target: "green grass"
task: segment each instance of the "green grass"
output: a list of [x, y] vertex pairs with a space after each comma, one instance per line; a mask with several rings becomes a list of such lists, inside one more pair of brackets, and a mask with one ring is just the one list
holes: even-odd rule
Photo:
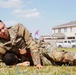
[[75, 66], [55, 66], [49, 65], [51, 66], [43, 66], [43, 68], [42, 69], [38, 69], [35, 67], [24, 67], [26, 66], [22, 67], [18, 66], [17, 68], [16, 66], [10, 67], [6, 67], [0, 68], [0, 75], [76, 75], [76, 70]]
[[76, 48], [58, 48], [58, 50], [63, 50], [72, 52], [76, 52]]
[[[31, 65], [31, 67], [21, 66], [13, 66], [9, 67], [4, 65], [5, 64], [0, 64], [0, 75], [76, 75], [76, 66], [66, 66], [68, 65], [64, 66], [65, 65], [59, 66], [53, 66], [51, 65], [47, 66], [43, 66], [43, 68], [41, 69], [37, 69], [36, 67], [32, 67]], [[59, 48], [59, 50], [64, 50], [69, 51], [76, 52], [76, 49], [74, 48], [68, 48], [70, 49], [66, 48], [61, 49], [63, 48]]]

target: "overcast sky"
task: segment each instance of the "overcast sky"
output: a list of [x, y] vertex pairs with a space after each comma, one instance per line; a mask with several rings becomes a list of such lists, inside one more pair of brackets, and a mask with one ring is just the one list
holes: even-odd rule
[[58, 25], [72, 21], [75, 21], [76, 19], [76, 0], [0, 0], [0, 19], [8, 26], [15, 25], [17, 23], [21, 23], [25, 25], [26, 27], [33, 35], [33, 37], [35, 33], [38, 29], [39, 31], [39, 36], [44, 35], [51, 35], [52, 33], [52, 32], [51, 28]]

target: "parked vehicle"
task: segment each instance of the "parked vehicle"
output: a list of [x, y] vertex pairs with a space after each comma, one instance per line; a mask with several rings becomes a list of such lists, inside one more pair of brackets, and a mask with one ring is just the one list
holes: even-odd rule
[[71, 42], [76, 43], [76, 40], [71, 40]]
[[72, 40], [67, 40], [60, 42], [56, 43], [58, 48], [76, 48], [76, 42]]

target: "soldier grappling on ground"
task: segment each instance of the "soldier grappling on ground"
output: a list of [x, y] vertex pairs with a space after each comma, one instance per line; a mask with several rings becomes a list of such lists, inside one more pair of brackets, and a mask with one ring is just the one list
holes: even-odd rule
[[[26, 55], [28, 53], [28, 49], [26, 51], [26, 47], [27, 48], [31, 49], [30, 50], [33, 61], [33, 63], [37, 68], [41, 68], [42, 67], [40, 63], [40, 58], [38, 50], [38, 45], [37, 44], [31, 35], [31, 33], [26, 29], [28, 28], [26, 28], [21, 24], [19, 23], [15, 25], [8, 28], [7, 28], [5, 24], [0, 20], [0, 59], [2, 59], [2, 56], [7, 52], [12, 52], [19, 56], [21, 55], [21, 59], [22, 58], [25, 56], [22, 54], [20, 54], [20, 52], [25, 51]], [[30, 60], [29, 56], [27, 60], [29, 59]], [[24, 61], [23, 58], [22, 61]]]

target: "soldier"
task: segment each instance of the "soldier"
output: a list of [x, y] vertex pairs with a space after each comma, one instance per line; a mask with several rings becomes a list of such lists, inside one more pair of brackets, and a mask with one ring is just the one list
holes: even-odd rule
[[42, 62], [42, 65], [51, 65], [49, 64], [56, 65], [64, 65], [62, 64], [66, 65], [64, 64], [71, 65], [76, 65], [76, 53], [70, 52], [63, 50], [60, 51], [58, 50], [57, 49], [56, 43], [54, 42], [50, 44], [50, 43], [44, 41], [44, 39], [42, 39], [38, 42], [39, 44], [39, 48], [40, 52], [39, 50]]
[[[12, 52], [18, 55], [21, 55], [20, 53], [24, 51], [26, 52], [24, 53], [27, 53], [29, 48], [31, 53], [31, 54], [34, 64], [37, 68], [41, 68], [42, 67], [40, 63], [40, 58], [38, 50], [38, 45], [37, 44], [31, 35], [31, 33], [21, 24], [20, 23], [15, 25], [16, 26], [12, 26], [8, 28], [7, 29], [5, 25], [0, 19], [0, 59], [2, 59], [2, 56], [7, 52]], [[22, 59], [24, 55], [22, 53], [22, 57]], [[27, 50], [25, 49], [28, 48]], [[23, 59], [22, 61], [24, 61]]]
[[28, 61], [21, 62], [21, 59], [14, 53], [10, 52], [7, 52], [3, 55], [2, 59], [5, 64], [10, 66], [13, 65], [26, 66], [30, 66], [30, 62]]
[[[55, 50], [51, 50], [51, 48], [54, 49], [55, 49], [55, 47], [53, 48], [53, 46], [49, 43], [41, 41], [43, 42], [40, 43], [39, 50], [41, 61], [43, 66], [44, 65], [64, 65], [62, 64], [66, 65], [64, 64], [71, 65], [76, 65], [76, 53], [68, 52], [63, 50], [61, 51]], [[3, 55], [3, 61], [7, 64], [5, 65], [10, 64], [11, 64], [15, 65], [12, 63], [16, 63], [18, 61], [19, 57], [17, 55], [13, 55], [13, 58], [12, 55], [10, 56], [9, 57], [10, 54], [6, 53], [4, 57]], [[27, 60], [29, 61], [26, 61], [22, 63], [16, 64], [18, 65], [25, 66], [29, 66], [30, 64], [28, 63], [31, 63], [31, 60]], [[25, 53], [26, 54], [24, 50], [23, 51], [19, 53], [24, 54]], [[9, 58], [7, 58], [7, 54], [8, 56]], [[28, 58], [30, 56], [29, 54]], [[55, 45], [55, 44], [54, 43], [54, 45]], [[25, 55], [25, 57], [26, 57], [26, 56]], [[15, 58], [14, 59], [14, 57], [15, 57]], [[16, 57], [17, 57], [17, 58], [16, 59]], [[12, 59], [13, 59], [13, 60], [12, 61]], [[9, 61], [8, 62], [8, 60], [9, 60]], [[9, 62], [10, 60], [10, 63]]]

